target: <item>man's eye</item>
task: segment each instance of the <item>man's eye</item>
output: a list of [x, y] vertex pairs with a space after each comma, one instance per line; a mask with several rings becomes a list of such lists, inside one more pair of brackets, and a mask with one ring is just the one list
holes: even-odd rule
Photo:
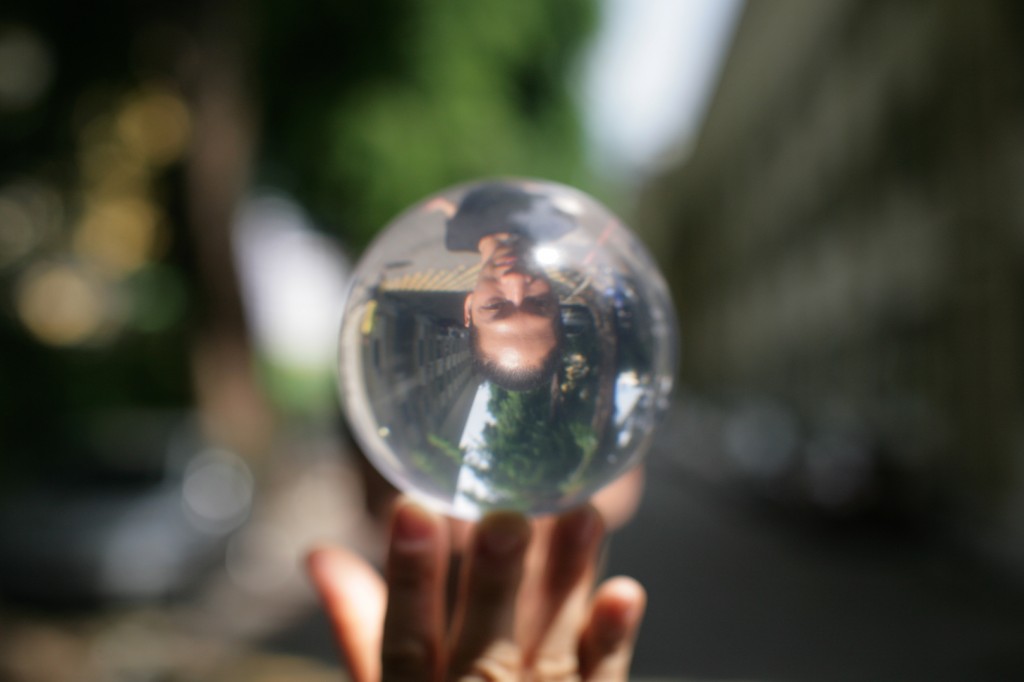
[[553, 310], [553, 303], [545, 298], [539, 298], [531, 297], [524, 300], [524, 308], [532, 312], [540, 314], [546, 314]]
[[483, 305], [482, 308], [483, 310], [492, 311], [496, 311], [501, 310], [504, 305], [504, 301], [492, 301]]

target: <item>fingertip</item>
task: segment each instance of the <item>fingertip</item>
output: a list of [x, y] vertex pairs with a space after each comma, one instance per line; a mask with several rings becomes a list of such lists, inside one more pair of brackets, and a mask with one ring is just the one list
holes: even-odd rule
[[326, 582], [339, 563], [337, 555], [339, 551], [336, 547], [324, 544], [315, 546], [308, 550], [304, 557], [303, 564], [307, 575], [315, 585], [320, 586]]
[[397, 505], [392, 518], [388, 554], [385, 571], [386, 579], [392, 590], [403, 589], [416, 591], [441, 579], [447, 568], [448, 541], [441, 518], [413, 501], [404, 499]]
[[316, 545], [308, 549], [304, 557], [304, 565], [309, 571], [321, 569], [324, 565], [330, 561], [330, 555], [334, 548], [333, 546], [326, 544]]
[[529, 522], [522, 514], [506, 511], [496, 511], [488, 514], [481, 521], [477, 530], [478, 538], [478, 553], [490, 558], [501, 559], [507, 558], [523, 551], [529, 543], [532, 532]]
[[646, 590], [636, 581], [627, 577], [615, 577], [604, 582], [595, 595], [590, 618], [582, 639], [580, 651], [581, 670], [588, 679], [623, 679], [627, 677], [636, 638], [647, 600]]
[[315, 587], [328, 599], [349, 598], [353, 593], [380, 592], [383, 588], [380, 578], [375, 570], [362, 557], [351, 551], [341, 547], [329, 545], [322, 545], [311, 548], [306, 554], [304, 561], [307, 574]]
[[606, 579], [602, 585], [601, 592], [605, 594], [609, 600], [620, 602], [645, 604], [647, 595], [644, 587], [634, 578], [627, 576], [616, 576]]
[[588, 547], [605, 533], [605, 525], [603, 517], [594, 505], [587, 504], [570, 511], [560, 517], [557, 522], [555, 534], [553, 541], [564, 547], [574, 550]]
[[633, 638], [643, 616], [647, 600], [646, 590], [635, 580], [622, 575], [608, 580], [600, 586], [594, 598], [592, 616], [592, 626], [595, 639], [604, 646], [611, 648], [619, 643]]
[[318, 570], [321, 565], [324, 561], [324, 555], [329, 549], [325, 546], [314, 546], [306, 551], [302, 559], [302, 564], [308, 574], [311, 574]]
[[437, 538], [440, 531], [440, 521], [436, 515], [409, 499], [405, 498], [397, 504], [392, 521], [392, 542], [395, 549], [407, 552], [417, 551], [424, 548]]
[[609, 529], [614, 530], [626, 525], [635, 515], [642, 497], [645, 475], [643, 466], [636, 466], [607, 486], [603, 488], [593, 495], [591, 499]]

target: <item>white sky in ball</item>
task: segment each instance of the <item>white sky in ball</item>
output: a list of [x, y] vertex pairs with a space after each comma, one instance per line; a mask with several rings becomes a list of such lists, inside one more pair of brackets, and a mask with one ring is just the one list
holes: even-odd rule
[[685, 149], [698, 129], [744, 0], [603, 0], [601, 25], [585, 64], [582, 98], [584, 121], [596, 162], [601, 170], [612, 176], [651, 172], [668, 153]]

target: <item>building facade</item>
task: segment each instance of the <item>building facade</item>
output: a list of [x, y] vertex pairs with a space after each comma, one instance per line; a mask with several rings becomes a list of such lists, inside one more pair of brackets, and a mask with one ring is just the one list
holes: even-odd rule
[[747, 3], [699, 137], [689, 157], [647, 186], [636, 223], [649, 234], [657, 252], [674, 254], [664, 265], [679, 307], [683, 333], [682, 384], [707, 394], [764, 394], [786, 403], [808, 424], [828, 414], [852, 415], [870, 437], [879, 464], [902, 480], [900, 495], [946, 509], [958, 524], [1024, 563], [1024, 224], [1024, 50], [1024, 9], [1008, 0], [967, 3], [949, 1], [777, 0]]

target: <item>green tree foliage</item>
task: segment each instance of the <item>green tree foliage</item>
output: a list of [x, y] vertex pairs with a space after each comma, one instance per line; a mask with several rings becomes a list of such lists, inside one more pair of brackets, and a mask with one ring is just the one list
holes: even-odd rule
[[255, 180], [290, 190], [324, 224], [334, 227], [349, 245], [359, 248], [405, 205], [448, 184], [484, 175], [539, 175], [585, 186], [580, 131], [568, 83], [580, 50], [594, 23], [596, 6], [591, 0], [476, 0], [416, 1], [260, 0], [244, 4], [161, 0], [144, 3], [110, 0], [93, 3], [15, 0], [0, 7], [0, 29], [31, 31], [46, 49], [48, 77], [35, 104], [13, 109], [0, 97], [0, 190], [26, 179], [53, 189], [61, 198], [61, 218], [34, 237], [34, 251], [0, 263], [0, 404], [0, 445], [14, 462], [53, 462], [59, 452], [75, 459], [90, 426], [88, 413], [122, 406], [180, 408], [192, 402], [190, 355], [194, 326], [208, 299], [197, 287], [195, 250], [183, 198], [185, 168], [179, 162], [154, 172], [145, 198], [163, 215], [161, 251], [154, 263], [104, 289], [102, 303], [130, 321], [79, 345], [47, 345], [26, 329], [15, 300], [21, 276], [40, 261], [78, 264], [72, 248], [76, 223], [86, 203], [85, 169], [113, 169], [106, 156], [85, 154], [87, 143], [101, 152], [109, 147], [97, 120], [114, 132], [127, 98], [155, 85], [168, 88], [191, 107], [197, 81], [219, 57], [246, 74], [242, 96], [258, 125]]
[[286, 184], [325, 222], [339, 229], [348, 243], [359, 248], [404, 206], [442, 187], [481, 176], [504, 175], [540, 176], [586, 186], [580, 129], [569, 84], [581, 48], [595, 21], [595, 4], [587, 0], [521, 0], [460, 0], [432, 3], [398, 0], [364, 3], [264, 1], [260, 70], [265, 134], [264, 156], [271, 181]]
[[488, 479], [493, 487], [504, 494], [513, 497], [517, 494], [528, 496], [538, 487], [549, 487], [552, 482], [560, 482], [564, 493], [575, 474], [584, 467], [596, 444], [596, 439], [586, 423], [559, 412], [557, 405], [553, 405], [549, 389], [515, 392], [492, 385], [488, 408], [494, 420], [484, 428], [483, 436], [490, 464]]

